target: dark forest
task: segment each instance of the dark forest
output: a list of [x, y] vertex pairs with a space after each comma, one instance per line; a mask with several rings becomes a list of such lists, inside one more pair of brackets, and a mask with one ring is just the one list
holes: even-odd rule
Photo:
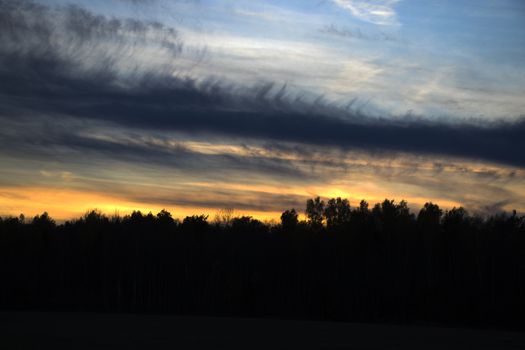
[[446, 211], [429, 202], [417, 213], [411, 213], [406, 202], [384, 201], [370, 208], [364, 200], [355, 208], [341, 198], [325, 201], [315, 198], [306, 202], [306, 220], [301, 222], [295, 209], [284, 211], [279, 224], [269, 225], [250, 217], [217, 216], [214, 221], [203, 215], [177, 220], [164, 210], [155, 215], [134, 212], [130, 215], [109, 217], [96, 210], [88, 212], [81, 218], [58, 225], [45, 213], [31, 219], [10, 217], [0, 218], [0, 308], [8, 309], [150, 313], [369, 322], [418, 323], [519, 328], [525, 325], [525, 218], [514, 213], [503, 213], [485, 217], [471, 215], [462, 207]]

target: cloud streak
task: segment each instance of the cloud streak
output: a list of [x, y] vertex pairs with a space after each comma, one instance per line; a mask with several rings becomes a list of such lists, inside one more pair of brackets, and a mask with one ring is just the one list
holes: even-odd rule
[[399, 1], [400, 0], [332, 0], [336, 5], [349, 12], [355, 17], [363, 21], [379, 25], [398, 25], [399, 23], [397, 18], [397, 14], [394, 8]]
[[389, 41], [393, 42], [398, 40], [396, 37], [390, 34], [382, 32], [375, 34], [371, 34], [364, 32], [359, 28], [353, 29], [345, 28], [341, 28], [333, 24], [327, 25], [320, 29], [320, 32], [336, 36], [343, 38], [347, 38], [363, 40], [376, 41]]

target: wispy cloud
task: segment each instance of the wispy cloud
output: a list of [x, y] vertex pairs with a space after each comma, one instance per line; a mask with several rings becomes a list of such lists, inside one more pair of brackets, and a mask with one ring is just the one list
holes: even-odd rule
[[348, 11], [354, 16], [361, 20], [375, 24], [382, 25], [395, 25], [399, 24], [396, 11], [395, 12], [394, 6], [401, 0], [332, 0], [335, 4]]
[[383, 32], [373, 33], [375, 34], [363, 32], [360, 28], [353, 29], [347, 28], [341, 28], [333, 24], [329, 25], [326, 25], [318, 31], [324, 33], [334, 35], [343, 38], [348, 38], [364, 40], [375, 41], [397, 41], [398, 39], [393, 35]]

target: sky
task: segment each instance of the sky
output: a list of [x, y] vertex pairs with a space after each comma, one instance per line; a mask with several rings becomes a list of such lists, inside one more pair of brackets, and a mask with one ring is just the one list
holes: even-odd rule
[[394, 0], [239, 1], [221, 0], [0, 0], [0, 215], [34, 215], [46, 211], [57, 220], [67, 220], [96, 208], [110, 214], [167, 209], [177, 217], [202, 213], [212, 215], [223, 207], [266, 220], [278, 219], [281, 212], [292, 207], [303, 211], [306, 198], [345, 197], [356, 207], [362, 198], [373, 204], [386, 198], [406, 201], [414, 211], [430, 200], [446, 208], [462, 206], [479, 214], [515, 209], [525, 213], [525, 2], [519, 0], [438, 1]]

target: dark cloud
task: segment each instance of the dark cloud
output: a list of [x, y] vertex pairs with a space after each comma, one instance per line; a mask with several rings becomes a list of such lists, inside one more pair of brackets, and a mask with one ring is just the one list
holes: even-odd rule
[[98, 134], [92, 123], [79, 123], [67, 118], [44, 118], [33, 124], [27, 117], [16, 122], [8, 121], [4, 123], [4, 129], [0, 131], [0, 149], [7, 150], [6, 154], [12, 157], [30, 160], [40, 159], [55, 164], [70, 164], [76, 170], [85, 166], [103, 168], [112, 162], [139, 164], [144, 167], [161, 169], [169, 172], [172, 177], [176, 174], [197, 175], [205, 179], [208, 171], [213, 170], [209, 175], [215, 180], [231, 180], [233, 176], [244, 176], [255, 174], [271, 176], [283, 180], [293, 180], [307, 181], [314, 178], [315, 174], [307, 173], [294, 163], [275, 157], [265, 157], [257, 154], [213, 153], [209, 154], [190, 149], [182, 142], [177, 142], [162, 136], [142, 135], [125, 130], [108, 137]]
[[[54, 11], [25, 1], [23, 6], [13, 6], [13, 1], [0, 1], [1, 16], [0, 27], [0, 104], [0, 118], [5, 120], [11, 118], [65, 115], [73, 118], [97, 120], [140, 130], [170, 130], [193, 134], [276, 141], [290, 141], [306, 145], [317, 145], [377, 152], [402, 152], [463, 157], [525, 167], [525, 161], [525, 119], [512, 123], [496, 122], [488, 124], [431, 122], [422, 119], [400, 120], [369, 118], [356, 111], [343, 109], [318, 100], [291, 96], [287, 89], [268, 84], [247, 88], [229, 85], [220, 81], [199, 81], [177, 75], [175, 62], [182, 47], [175, 30], [156, 23], [116, 19], [93, 14], [77, 7], [67, 7]], [[137, 64], [133, 58], [152, 46], [169, 53], [174, 61], [167, 64]], [[56, 39], [57, 25], [53, 22], [58, 15], [60, 21], [59, 34], [64, 36]], [[97, 58], [86, 54], [89, 50], [106, 53]], [[108, 44], [117, 45], [119, 53], [105, 48]], [[62, 141], [73, 144], [81, 141], [73, 139]]]

